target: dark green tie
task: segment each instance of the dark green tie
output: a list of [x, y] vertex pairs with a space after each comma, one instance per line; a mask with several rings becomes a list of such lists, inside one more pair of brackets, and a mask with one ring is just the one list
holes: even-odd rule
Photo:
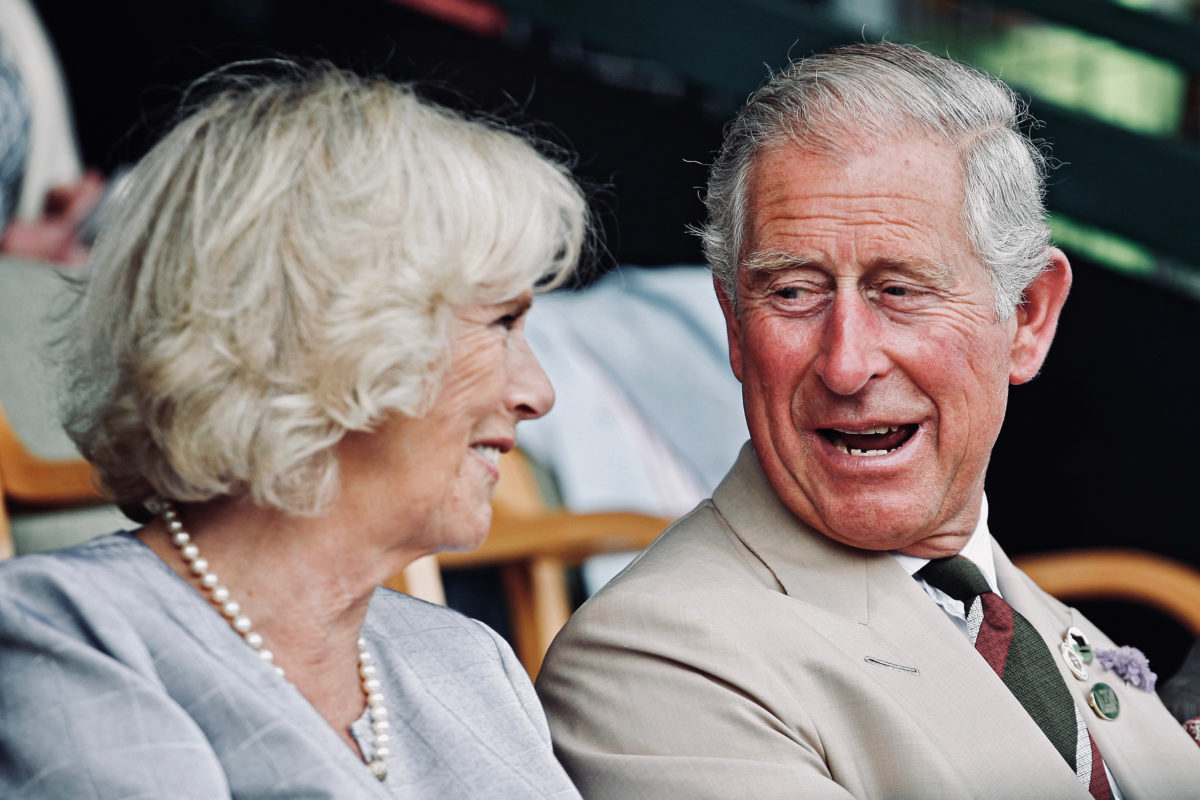
[[[974, 636], [973, 645], [1001, 679], [1096, 798], [1109, 800], [1111, 793], [1097, 746], [1087, 733], [1093, 762], [1083, 775], [1077, 768], [1077, 748], [1081, 729], [1074, 703], [1049, 649], [1034, 627], [991, 588], [976, 566], [963, 556], [931, 560], [917, 574], [925, 581], [963, 603], [967, 609], [968, 625]], [[972, 617], [981, 616], [978, 627], [971, 623]]]

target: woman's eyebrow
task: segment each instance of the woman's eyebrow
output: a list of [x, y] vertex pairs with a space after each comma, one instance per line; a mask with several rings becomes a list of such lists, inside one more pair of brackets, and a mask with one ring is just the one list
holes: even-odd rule
[[512, 313], [518, 315], [522, 315], [529, 311], [533, 303], [533, 297], [532, 293], [525, 293], [520, 296], [510, 301], [507, 305], [512, 309]]

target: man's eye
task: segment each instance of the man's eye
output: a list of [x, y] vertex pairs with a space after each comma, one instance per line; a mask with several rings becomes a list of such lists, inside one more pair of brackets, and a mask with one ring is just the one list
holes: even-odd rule
[[783, 299], [798, 299], [808, 293], [799, 287], [782, 287], [775, 290], [775, 295]]
[[889, 284], [879, 289], [879, 294], [889, 297], [910, 300], [928, 299], [931, 295], [930, 291], [922, 287], [906, 284]]
[[926, 287], [905, 283], [889, 283], [875, 288], [871, 294], [875, 300], [886, 307], [901, 311], [916, 311], [927, 307], [931, 304], [937, 302], [938, 294]]

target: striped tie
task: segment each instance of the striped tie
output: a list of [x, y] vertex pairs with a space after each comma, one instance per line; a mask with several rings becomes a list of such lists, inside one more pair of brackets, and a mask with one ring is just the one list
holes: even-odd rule
[[1059, 672], [1053, 656], [1033, 625], [992, 590], [976, 566], [965, 558], [956, 556], [931, 561], [916, 574], [926, 582], [965, 604], [971, 642], [1045, 734], [1096, 800], [1111, 800], [1111, 792], [1098, 749], [1083, 721]]

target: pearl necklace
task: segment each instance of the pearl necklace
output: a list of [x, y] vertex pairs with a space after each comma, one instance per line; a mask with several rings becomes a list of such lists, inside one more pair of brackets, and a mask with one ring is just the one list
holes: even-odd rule
[[[231, 598], [229, 590], [219, 582], [218, 576], [209, 569], [209, 562], [201, 556], [189, 533], [184, 528], [172, 503], [163, 500], [163, 516], [170, 540], [209, 595], [210, 600], [261, 659], [272, 666], [277, 675], [286, 678], [284, 670], [274, 663], [274, 652], [264, 647], [263, 637], [254, 631], [251, 619], [243, 613], [239, 603]], [[372, 657], [366, 648], [366, 641], [361, 637], [357, 640], [358, 656], [358, 670], [367, 704], [372, 731], [372, 756], [367, 765], [378, 780], [383, 781], [387, 775], [386, 760], [389, 754], [390, 726], [385, 699]]]

